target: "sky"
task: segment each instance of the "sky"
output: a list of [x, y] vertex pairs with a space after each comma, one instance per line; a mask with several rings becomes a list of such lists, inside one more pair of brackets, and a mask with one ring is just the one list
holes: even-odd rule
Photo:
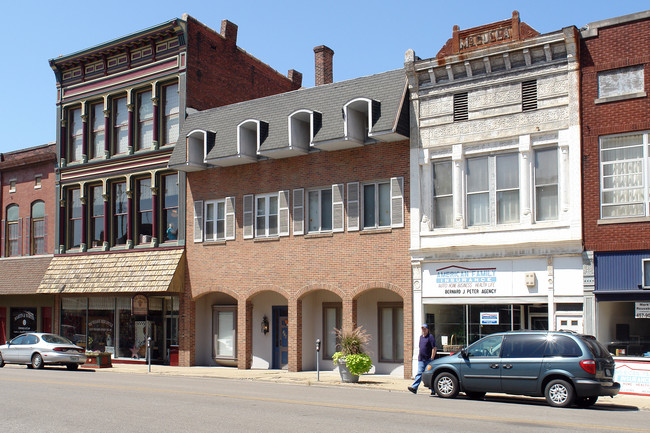
[[513, 10], [519, 10], [520, 19], [541, 33], [553, 32], [572, 25], [579, 28], [591, 22], [642, 11], [649, 8], [648, 0], [596, 0], [494, 1], [454, 0], [443, 2], [434, 0], [402, 1], [374, 0], [287, 1], [157, 0], [111, 0], [103, 2], [58, 2], [50, 0], [21, 0], [3, 2], [5, 43], [0, 70], [0, 131], [0, 153], [41, 145], [56, 140], [56, 80], [48, 62], [51, 58], [76, 52], [188, 14], [217, 31], [223, 18], [238, 25], [238, 46], [283, 74], [292, 68], [303, 73], [303, 87], [314, 86], [314, 47], [325, 44], [334, 51], [334, 81], [341, 81], [404, 67], [404, 53], [410, 48], [422, 59], [433, 57], [451, 36], [454, 24], [464, 29], [511, 18]]

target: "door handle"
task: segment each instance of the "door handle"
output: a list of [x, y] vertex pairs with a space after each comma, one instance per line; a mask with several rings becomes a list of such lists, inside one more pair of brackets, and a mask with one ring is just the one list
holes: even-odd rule
[[491, 363], [490, 368], [495, 369], [499, 368], [499, 364], [492, 364]]
[[510, 364], [506, 364], [502, 367], [505, 369], [511, 369], [513, 366]]

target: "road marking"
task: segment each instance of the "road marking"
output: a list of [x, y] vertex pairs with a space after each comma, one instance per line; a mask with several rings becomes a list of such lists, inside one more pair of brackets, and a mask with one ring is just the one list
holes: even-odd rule
[[645, 429], [620, 426], [592, 425], [580, 423], [554, 422], [549, 420], [537, 421], [515, 418], [507, 418], [469, 414], [456, 414], [445, 412], [436, 412], [428, 410], [421, 410], [388, 408], [373, 406], [351, 405], [339, 403], [319, 402], [271, 398], [269, 397], [241, 396], [227, 394], [150, 388], [129, 386], [113, 385], [89, 384], [76, 382], [30, 379], [0, 378], [0, 381], [75, 386], [77, 387], [107, 389], [126, 391], [135, 391], [165, 394], [175, 394], [211, 397], [249, 401], [255, 401], [319, 407], [389, 413], [396, 413], [457, 419], [468, 419], [478, 421], [491, 421], [501, 423], [511, 423], [528, 424], [532, 426], [557, 427], [628, 432], [650, 432], [650, 429]]

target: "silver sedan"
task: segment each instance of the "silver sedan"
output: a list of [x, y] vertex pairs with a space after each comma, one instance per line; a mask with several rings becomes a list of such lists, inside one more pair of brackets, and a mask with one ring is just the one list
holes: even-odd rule
[[64, 365], [70, 370], [75, 370], [82, 364], [86, 362], [85, 350], [65, 338], [58, 335], [46, 333], [26, 333], [16, 337], [6, 344], [0, 346], [0, 367], [4, 367], [5, 363], [23, 364], [28, 366], [28, 368], [43, 368], [45, 364], [52, 365]]

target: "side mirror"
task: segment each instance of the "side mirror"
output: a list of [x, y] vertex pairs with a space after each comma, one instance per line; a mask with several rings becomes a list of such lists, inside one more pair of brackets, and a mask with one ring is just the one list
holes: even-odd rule
[[466, 348], [462, 348], [460, 351], [461, 356], [466, 359], [470, 356], [469, 355]]

